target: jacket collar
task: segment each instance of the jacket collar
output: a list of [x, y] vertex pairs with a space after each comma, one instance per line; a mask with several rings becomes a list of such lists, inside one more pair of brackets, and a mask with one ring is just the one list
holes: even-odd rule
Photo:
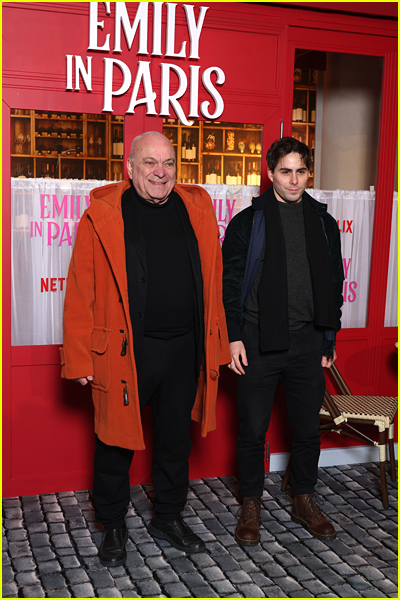
[[[275, 198], [272, 185], [264, 192], [260, 196], [252, 198], [252, 209], [256, 211], [257, 210], [264, 210], [266, 202], [272, 201], [273, 198]], [[316, 211], [318, 216], [324, 216], [327, 212], [327, 205], [317, 201], [305, 191], [303, 194], [303, 198], [305, 198], [309, 201]]]

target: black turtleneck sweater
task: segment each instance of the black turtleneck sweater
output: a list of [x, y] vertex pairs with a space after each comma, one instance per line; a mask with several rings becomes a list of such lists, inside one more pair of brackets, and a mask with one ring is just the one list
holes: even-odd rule
[[194, 327], [195, 288], [187, 240], [181, 220], [179, 216], [176, 204], [183, 201], [174, 190], [164, 204], [154, 204], [142, 198], [135, 191], [136, 210], [145, 246], [146, 257], [147, 289], [144, 317], [144, 332], [145, 336], [163, 339], [167, 339], [187, 333]]

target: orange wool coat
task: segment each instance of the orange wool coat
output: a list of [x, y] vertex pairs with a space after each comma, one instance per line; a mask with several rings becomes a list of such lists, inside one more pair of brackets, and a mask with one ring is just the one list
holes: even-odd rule
[[[136, 450], [145, 449], [140, 413], [131, 321], [129, 315], [129, 307], [124, 240], [124, 225], [121, 208], [122, 193], [131, 185], [129, 179], [117, 184], [112, 184], [93, 190], [90, 195], [92, 204], [84, 213], [80, 222], [69, 269], [64, 308], [64, 331], [63, 346], [60, 350], [63, 378], [74, 379], [93, 375], [92, 394], [95, 411], [95, 432], [104, 443]], [[216, 428], [215, 409], [220, 365], [229, 363], [231, 359], [222, 296], [222, 256], [219, 239], [219, 231], [210, 197], [201, 187], [175, 184], [175, 189], [185, 204], [198, 244], [202, 270], [203, 284], [205, 338], [203, 359], [195, 404], [192, 413], [192, 419], [200, 423], [202, 436]], [[125, 356], [121, 356], [123, 337], [122, 332], [126, 332], [128, 345]], [[129, 404], [124, 404], [125, 387], [128, 393]]]

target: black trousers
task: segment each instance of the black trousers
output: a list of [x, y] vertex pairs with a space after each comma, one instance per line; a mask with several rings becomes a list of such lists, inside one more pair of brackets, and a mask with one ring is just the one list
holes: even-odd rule
[[[152, 480], [155, 492], [154, 508], [157, 515], [166, 520], [176, 519], [185, 506], [188, 488], [188, 463], [191, 447], [190, 427], [191, 423], [191, 411], [193, 407], [197, 389], [195, 333], [193, 332], [167, 340], [163, 340], [146, 337], [144, 341], [144, 351], [138, 378], [140, 405], [142, 409], [151, 399], [152, 413], [153, 441]], [[93, 492], [96, 520], [109, 528], [123, 526], [130, 498], [129, 470], [134, 452], [130, 450], [105, 444], [96, 437]]]
[[303, 494], [312, 493], [317, 480], [318, 463], [320, 451], [319, 418], [319, 411], [322, 405], [325, 389], [325, 379], [321, 362], [322, 332], [316, 329], [313, 323], [309, 323], [299, 330], [290, 332], [290, 349], [286, 351], [261, 353], [259, 347], [259, 328], [257, 324], [245, 320], [242, 336], [247, 355], [248, 365], [245, 369], [245, 375], [238, 376], [238, 412], [240, 420], [240, 428], [237, 446], [238, 465], [241, 490], [243, 496], [262, 496], [264, 481], [264, 466], [265, 438], [269, 425], [274, 396], [278, 379], [282, 381], [285, 392], [289, 424], [293, 434], [292, 441], [291, 485], [295, 494]]

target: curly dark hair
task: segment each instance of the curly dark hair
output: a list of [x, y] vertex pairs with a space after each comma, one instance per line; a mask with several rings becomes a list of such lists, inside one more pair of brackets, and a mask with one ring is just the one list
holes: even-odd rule
[[310, 170], [311, 164], [311, 152], [308, 146], [293, 137], [284, 137], [274, 141], [268, 151], [266, 156], [268, 167], [273, 173], [281, 158], [291, 153], [298, 153], [303, 161], [308, 170]]

